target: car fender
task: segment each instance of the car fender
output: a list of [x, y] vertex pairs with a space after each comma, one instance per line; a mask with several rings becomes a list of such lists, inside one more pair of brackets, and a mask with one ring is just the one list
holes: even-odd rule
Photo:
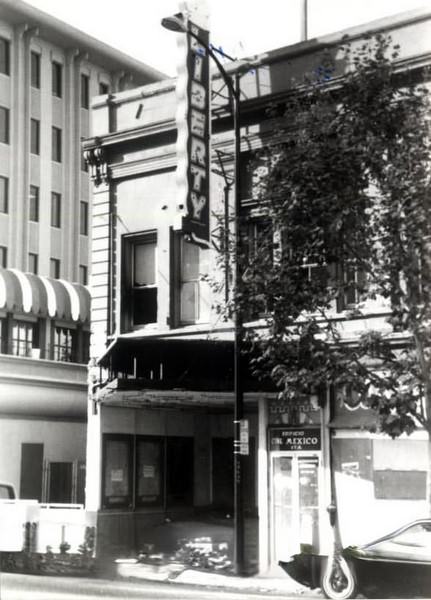
[[322, 555], [312, 554], [297, 554], [292, 556], [290, 560], [286, 561], [280, 561], [278, 563], [289, 576], [300, 584], [313, 589], [320, 587], [320, 583], [322, 567], [327, 557]]

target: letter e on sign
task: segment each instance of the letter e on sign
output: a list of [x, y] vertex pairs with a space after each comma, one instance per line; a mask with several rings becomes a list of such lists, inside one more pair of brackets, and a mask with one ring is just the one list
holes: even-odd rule
[[192, 106], [203, 111], [205, 109], [206, 99], [206, 91], [203, 85], [197, 82], [192, 81], [191, 86], [191, 96], [190, 101]]

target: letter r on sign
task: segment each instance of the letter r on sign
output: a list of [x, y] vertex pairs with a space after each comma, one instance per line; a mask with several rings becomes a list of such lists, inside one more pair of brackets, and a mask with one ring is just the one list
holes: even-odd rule
[[204, 167], [206, 166], [206, 148], [205, 143], [194, 137], [192, 137], [191, 142], [190, 158], [191, 162], [200, 165]]

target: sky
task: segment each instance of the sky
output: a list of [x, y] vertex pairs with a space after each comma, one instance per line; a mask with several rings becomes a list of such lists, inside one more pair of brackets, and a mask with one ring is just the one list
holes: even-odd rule
[[[161, 28], [160, 20], [179, 11], [179, 0], [25, 0], [30, 4], [113, 46], [170, 76], [174, 76], [176, 71], [176, 34]], [[214, 45], [235, 58], [249, 56], [298, 42], [300, 37], [299, 0], [209, 0], [211, 40]], [[431, 0], [308, 0], [308, 23], [309, 39], [401, 12], [426, 7], [431, 10]]]

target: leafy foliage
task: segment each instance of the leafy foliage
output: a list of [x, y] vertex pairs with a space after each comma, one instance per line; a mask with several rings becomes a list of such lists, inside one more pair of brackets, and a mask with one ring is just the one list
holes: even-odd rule
[[271, 114], [280, 133], [279, 141], [257, 154], [253, 168], [260, 173], [257, 198], [267, 218], [252, 246], [251, 237], [243, 236], [240, 268], [243, 279], [232, 300], [231, 310], [238, 308], [249, 317], [264, 316], [267, 330], [249, 326], [246, 331], [253, 348], [253, 368], [261, 377], [269, 374], [285, 397], [318, 392], [329, 384], [349, 390], [379, 414], [381, 429], [394, 437], [413, 430], [419, 423], [431, 432], [430, 334], [431, 254], [431, 221], [429, 111], [427, 90], [414, 71], [401, 71], [397, 64], [398, 50], [388, 38], [379, 35], [353, 50], [347, 42], [337, 53], [337, 59], [324, 58], [312, 77], [294, 92], [283, 107], [273, 106]]

